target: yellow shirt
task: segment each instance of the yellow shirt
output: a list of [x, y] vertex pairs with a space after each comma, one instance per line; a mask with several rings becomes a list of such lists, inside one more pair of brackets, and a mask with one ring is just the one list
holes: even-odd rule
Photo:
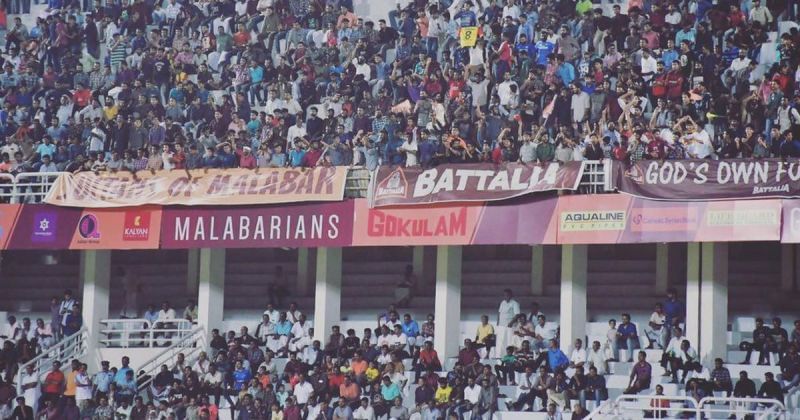
[[437, 404], [444, 404], [449, 402], [449, 399], [452, 392], [452, 387], [448, 386], [443, 387], [437, 387], [435, 394], [434, 399]]
[[77, 388], [77, 383], [76, 379], [78, 372], [76, 371], [72, 371], [67, 374], [65, 379], [66, 383], [65, 389], [63, 395], [68, 396], [75, 397]]
[[118, 113], [119, 109], [115, 104], [113, 107], [107, 107], [103, 108], [103, 112], [106, 120], [109, 121], [114, 119]]
[[494, 330], [492, 325], [488, 323], [485, 325], [479, 325], [477, 329], [477, 339], [478, 343], [483, 343], [484, 339], [490, 335], [494, 335]]
[[380, 372], [377, 368], [371, 367], [365, 371], [366, 378], [367, 378], [369, 382], [373, 381], [379, 377], [380, 373]]

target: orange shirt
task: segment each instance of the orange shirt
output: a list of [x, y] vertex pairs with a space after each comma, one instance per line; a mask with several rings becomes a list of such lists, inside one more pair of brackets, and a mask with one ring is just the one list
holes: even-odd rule
[[352, 361], [351, 364], [351, 368], [352, 372], [356, 375], [361, 375], [365, 372], [368, 367], [367, 361], [363, 360], [359, 360], [361, 361]]
[[339, 392], [340, 398], [344, 398], [347, 401], [356, 401], [360, 396], [360, 388], [356, 383], [351, 382], [349, 386], [343, 383], [339, 388]]
[[68, 396], [75, 397], [77, 388], [77, 383], [76, 379], [78, 372], [76, 371], [70, 371], [66, 376], [66, 387], [63, 394], [64, 396]]

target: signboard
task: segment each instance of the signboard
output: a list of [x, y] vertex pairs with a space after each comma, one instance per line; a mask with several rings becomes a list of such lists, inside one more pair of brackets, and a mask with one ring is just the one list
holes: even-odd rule
[[339, 201], [343, 199], [348, 167], [319, 167], [311, 169], [289, 168], [278, 168], [259, 170], [237, 169], [184, 171], [180, 170], [152, 172], [140, 171], [135, 176], [129, 172], [106, 173], [99, 175], [89, 172], [63, 174], [58, 177], [45, 200], [48, 204], [86, 208], [105, 208], [134, 206], [150, 204], [167, 205], [219, 205], [223, 206], [238, 205], [288, 203], [311, 201]]
[[614, 187], [621, 192], [639, 197], [663, 200], [699, 200], [783, 198], [800, 196], [800, 160], [766, 159], [732, 159], [730, 160], [687, 160], [641, 161], [631, 165], [617, 161], [613, 161]]
[[381, 166], [376, 170], [371, 187], [371, 202], [374, 207], [394, 205], [413, 205], [452, 202], [482, 202], [508, 199], [535, 192], [558, 190], [576, 190], [583, 172], [583, 162], [569, 162], [565, 164], [551, 162], [540, 164], [524, 164], [514, 163], [498, 165], [484, 163], [474, 164], [440, 165], [431, 169]]

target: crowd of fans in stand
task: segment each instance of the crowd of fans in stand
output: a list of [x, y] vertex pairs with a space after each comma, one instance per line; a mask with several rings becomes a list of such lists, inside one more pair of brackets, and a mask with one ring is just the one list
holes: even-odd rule
[[798, 16], [796, 0], [681, 0], [630, 0], [605, 10], [589, 0], [401, 0], [385, 21], [355, 15], [352, 0], [212, 0], [197, 2], [170, 0], [47, 0], [47, 8], [28, 28], [17, 13], [30, 14], [30, 0], [5, 1], [9, 14], [0, 74], [0, 172], [41, 171], [128, 171], [194, 168], [314, 167], [320, 165], [433, 165], [444, 162], [537, 162], [611, 158], [620, 160], [800, 156], [799, 63], [800, 30], [781, 31], [770, 45], [770, 35]]
[[[484, 314], [473, 339], [465, 339], [451, 367], [444, 363], [432, 346], [436, 328], [433, 314], [420, 324], [409, 314], [400, 315], [394, 305], [378, 316], [376, 328], [366, 328], [360, 333], [334, 326], [324, 343], [314, 339], [314, 328], [294, 302], [285, 311], [268, 304], [261, 321], [252, 329], [242, 325], [238, 332], [213, 329], [206, 350], [190, 361], [180, 354], [173, 366], [163, 365], [158, 373], [134, 372], [125, 356], [118, 367], [102, 360], [100, 370], [90, 375], [87, 365], [75, 359], [66, 370], [56, 361], [48, 372], [37, 372], [32, 364], [18, 375], [8, 369], [0, 385], [0, 418], [90, 420], [217, 419], [221, 410], [229, 410], [233, 419], [334, 419], [338, 420], [413, 419], [463, 419], [465, 415], [490, 419], [496, 411], [546, 411], [549, 419], [586, 417], [588, 400], [598, 405], [608, 397], [605, 376], [610, 374], [609, 362], [631, 362], [629, 383], [624, 392], [664, 395], [664, 388], [657, 379], [644, 351], [636, 351], [642, 341], [628, 314], [622, 314], [620, 324], [611, 319], [607, 335], [584, 349], [582, 340], [576, 339], [569, 358], [559, 347], [559, 332], [533, 302], [529, 313], [523, 312], [509, 289], [498, 308], [496, 325]], [[698, 401], [718, 390], [729, 396], [770, 398], [783, 401], [783, 394], [800, 383], [800, 320], [789, 335], [777, 317], [770, 329], [758, 318], [752, 343], [745, 343], [748, 365], [751, 350], [760, 350], [759, 364], [770, 364], [770, 354], [777, 354], [781, 374], [766, 373], [759, 389], [743, 370], [735, 383], [721, 358], [704, 374], [697, 352], [680, 330], [685, 309], [671, 289], [663, 303], [658, 303], [642, 332], [650, 349], [663, 349], [661, 362], [666, 376], [685, 387], [685, 393]], [[76, 326], [69, 317], [78, 305], [68, 290], [63, 299], [54, 301], [54, 317], [50, 331], [65, 338]], [[158, 311], [151, 304], [142, 315], [155, 325], [177, 319], [196, 320], [198, 310], [190, 301], [180, 317], [166, 301]], [[11, 318], [13, 336], [6, 336], [3, 356], [28, 340]], [[666, 415], [670, 401], [653, 399], [649, 416]], [[19, 380], [21, 394], [17, 394], [14, 382]]]

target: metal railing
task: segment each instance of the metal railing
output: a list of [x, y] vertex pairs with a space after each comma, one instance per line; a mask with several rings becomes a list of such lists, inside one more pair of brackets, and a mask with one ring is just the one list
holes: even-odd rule
[[17, 395], [22, 395], [22, 376], [26, 371], [29, 366], [33, 366], [35, 374], [40, 376], [52, 367], [53, 362], [57, 361], [61, 363], [62, 370], [69, 369], [71, 360], [76, 359], [80, 359], [88, 354], [88, 348], [85, 342], [88, 338], [88, 333], [85, 326], [80, 330], [49, 347], [36, 357], [25, 363], [19, 365], [16, 383]]
[[[64, 172], [50, 172], [46, 173], [30, 172], [25, 172], [14, 175], [0, 172], [0, 202], [17, 203], [39, 203], [44, 200], [56, 178]], [[587, 194], [597, 194], [612, 191], [610, 174], [611, 164], [609, 160], [601, 161], [585, 161], [584, 173], [577, 191]], [[348, 171], [345, 187], [345, 196], [349, 198], [365, 198], [369, 189], [371, 177], [370, 171], [363, 167], [351, 167]]]
[[190, 321], [183, 319], [160, 320], [153, 323], [143, 318], [133, 319], [108, 319], [100, 321], [103, 327], [100, 331], [105, 337], [98, 341], [107, 347], [140, 348], [169, 347], [192, 333], [195, 325]]
[[[592, 411], [585, 419], [590, 420], [606, 419], [611, 418], [617, 419], [640, 418], [645, 412], [649, 418], [673, 418], [678, 416], [700, 420], [704, 418], [718, 418], [721, 413], [725, 418], [732, 415], [741, 418], [745, 416], [752, 416], [760, 420], [784, 420], [788, 418], [785, 405], [778, 400], [759, 398], [714, 397], [706, 397], [698, 401], [689, 396], [641, 395], [621, 395], [613, 401], [606, 401]], [[655, 401], [668, 401], [668, 405], [654, 404]]]
[[610, 183], [610, 175], [611, 165], [610, 161], [606, 159], [607, 160], [595, 161], [584, 161], [584, 169], [582, 178], [578, 190], [580, 193], [589, 194], [596, 194], [608, 192], [612, 190]]
[[156, 355], [143, 363], [138, 367], [137, 376], [140, 374], [144, 375], [138, 378], [138, 391], [141, 392], [149, 388], [156, 376], [160, 371], [162, 365], [166, 365], [170, 369], [176, 366], [179, 353], [183, 355], [186, 365], [191, 366], [199, 356], [201, 352], [207, 352], [207, 347], [205, 329], [201, 326], [195, 326], [188, 334], [179, 339], [174, 341], [169, 347], [165, 348]]

